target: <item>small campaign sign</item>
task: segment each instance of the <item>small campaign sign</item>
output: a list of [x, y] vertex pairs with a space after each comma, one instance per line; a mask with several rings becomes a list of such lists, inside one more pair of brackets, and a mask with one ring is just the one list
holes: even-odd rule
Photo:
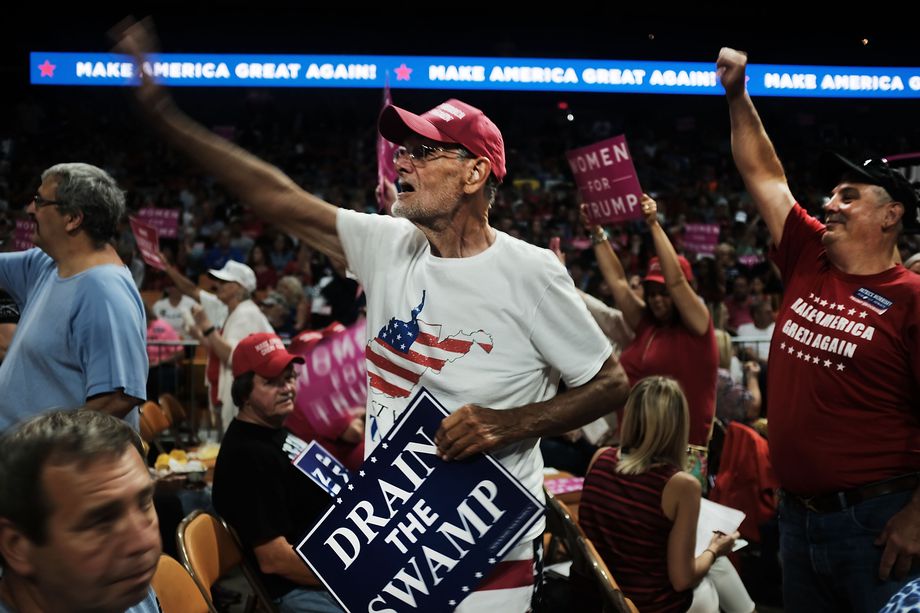
[[463, 461], [444, 462], [438, 458], [434, 437], [447, 410], [423, 387], [345, 488], [295, 549], [346, 611], [445, 612], [453, 610], [544, 514], [544, 506], [492, 456], [481, 454]]
[[350, 481], [349, 471], [327, 450], [314, 440], [309, 443], [294, 461], [294, 465], [331, 496], [336, 496]]
[[720, 228], [719, 224], [695, 223], [687, 223], [684, 228], [683, 243], [684, 250], [700, 254], [714, 254], [717, 243], [719, 238]]
[[300, 333], [292, 339], [289, 351], [304, 358], [304, 363], [294, 365], [298, 376], [294, 412], [285, 420], [285, 427], [303, 437], [314, 438], [318, 435], [329, 440], [337, 439], [347, 423], [354, 418], [352, 407], [365, 407], [367, 399], [367, 376], [364, 351], [366, 323], [362, 318], [347, 328], [339, 324], [320, 330], [311, 330]]
[[13, 247], [15, 251], [22, 251], [30, 249], [35, 246], [31, 238], [37, 230], [37, 224], [33, 221], [26, 219], [16, 219], [13, 241]]
[[166, 238], [177, 238], [178, 232], [179, 209], [167, 209], [152, 207], [146, 207], [139, 210], [136, 216], [138, 220], [156, 229], [159, 236]]
[[129, 221], [136, 243], [145, 263], [150, 266], [157, 269], [164, 270], [165, 266], [158, 255], [159, 247], [159, 241], [157, 229], [133, 217]]
[[567, 152], [566, 156], [580, 193], [582, 201], [586, 204], [589, 219], [593, 224], [616, 223], [641, 218], [642, 214], [640, 204], [642, 191], [624, 135], [620, 135], [594, 144]]

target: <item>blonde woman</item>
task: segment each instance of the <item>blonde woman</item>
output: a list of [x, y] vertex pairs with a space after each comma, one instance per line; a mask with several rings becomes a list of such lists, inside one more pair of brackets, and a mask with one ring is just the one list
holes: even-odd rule
[[643, 613], [685, 611], [747, 613], [755, 608], [734, 567], [723, 557], [731, 551], [738, 535], [714, 534], [708, 546], [697, 558], [694, 554], [701, 495], [701, 484], [681, 467], [686, 466], [689, 426], [689, 415], [686, 399], [677, 381], [666, 377], [655, 376], [640, 380], [632, 390], [625, 409], [620, 448], [602, 448], [596, 454], [587, 475], [579, 509], [580, 524], [614, 574], [624, 592]]

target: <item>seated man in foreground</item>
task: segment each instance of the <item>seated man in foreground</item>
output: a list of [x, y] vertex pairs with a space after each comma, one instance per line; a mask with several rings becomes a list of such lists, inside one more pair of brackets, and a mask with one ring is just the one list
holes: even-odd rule
[[288, 353], [279, 337], [269, 333], [252, 334], [240, 341], [232, 355], [233, 384], [232, 395], [239, 412], [227, 428], [216, 463], [213, 487], [213, 500], [216, 511], [237, 531], [247, 556], [261, 576], [267, 590], [282, 612], [337, 612], [341, 610], [293, 549], [292, 544], [304, 534], [329, 503], [329, 497], [292, 463], [307, 444], [281, 426], [293, 409], [296, 386], [295, 362], [302, 363], [304, 359]]

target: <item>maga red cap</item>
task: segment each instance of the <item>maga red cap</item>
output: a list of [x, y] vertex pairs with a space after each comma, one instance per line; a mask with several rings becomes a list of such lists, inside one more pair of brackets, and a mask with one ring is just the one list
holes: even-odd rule
[[282, 374], [290, 363], [304, 363], [304, 359], [288, 352], [280, 338], [272, 333], [256, 333], [248, 336], [239, 342], [232, 354], [232, 374], [236, 377], [251, 371], [267, 379], [272, 379]]
[[[643, 280], [645, 282], [654, 282], [666, 284], [661, 268], [659, 258], [656, 255], [649, 260], [648, 272]], [[678, 255], [678, 260], [682, 271], [688, 282], [692, 282], [694, 278], [692, 268], [688, 260], [683, 256]]]
[[479, 109], [456, 99], [451, 99], [420, 115], [417, 115], [399, 107], [392, 105], [385, 107], [379, 116], [378, 127], [381, 136], [394, 143], [402, 144], [412, 133], [438, 142], [459, 144], [475, 155], [487, 158], [492, 165], [492, 172], [499, 181], [503, 180], [506, 174], [504, 145], [501, 133], [496, 125]]

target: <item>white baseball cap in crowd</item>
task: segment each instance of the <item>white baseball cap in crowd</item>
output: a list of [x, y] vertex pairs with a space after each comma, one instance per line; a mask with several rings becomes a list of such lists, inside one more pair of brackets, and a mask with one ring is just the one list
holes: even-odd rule
[[239, 284], [250, 293], [254, 292], [257, 286], [256, 277], [254, 272], [248, 265], [229, 259], [221, 269], [209, 269], [208, 274], [220, 280], [228, 282], [235, 282]]

